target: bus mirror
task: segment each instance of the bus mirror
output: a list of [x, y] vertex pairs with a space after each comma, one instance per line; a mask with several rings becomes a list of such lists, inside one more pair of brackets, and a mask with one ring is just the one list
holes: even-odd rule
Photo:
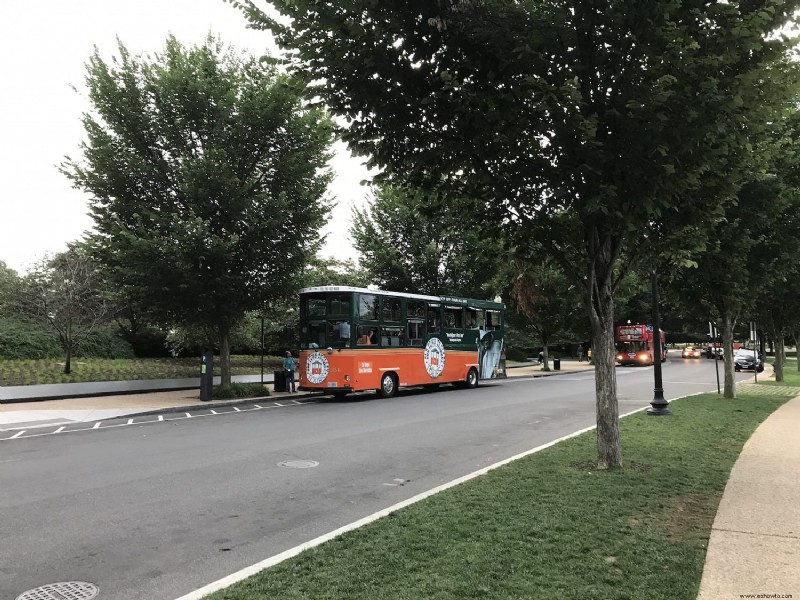
[[332, 347], [329, 347], [328, 346], [327, 351], [330, 356], [333, 352], [333, 348]]

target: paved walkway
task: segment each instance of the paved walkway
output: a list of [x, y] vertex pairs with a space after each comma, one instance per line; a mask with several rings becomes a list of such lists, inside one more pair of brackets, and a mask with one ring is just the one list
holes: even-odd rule
[[[795, 397], [767, 418], [757, 429], [745, 445], [731, 472], [713, 524], [698, 600], [722, 600], [748, 598], [800, 598], [800, 434], [800, 389], [760, 386], [760, 391], [791, 392]], [[758, 386], [744, 384], [749, 393]]]

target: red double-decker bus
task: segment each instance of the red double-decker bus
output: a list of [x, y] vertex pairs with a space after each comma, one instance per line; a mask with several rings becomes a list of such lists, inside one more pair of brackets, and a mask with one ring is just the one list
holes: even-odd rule
[[[654, 333], [652, 325], [637, 324], [635, 325], [624, 325], [615, 327], [615, 338], [617, 353], [615, 358], [617, 363], [621, 365], [654, 365]], [[660, 330], [661, 361], [665, 362], [667, 354], [665, 346], [665, 336], [664, 331]]]

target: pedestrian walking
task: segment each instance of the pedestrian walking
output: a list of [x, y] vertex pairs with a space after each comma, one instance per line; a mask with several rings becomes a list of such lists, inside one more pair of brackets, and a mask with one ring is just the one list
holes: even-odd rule
[[296, 392], [294, 376], [295, 366], [295, 361], [292, 355], [291, 351], [287, 351], [283, 362], [286, 384], [286, 391], [290, 393], [294, 393]]
[[580, 343], [577, 348], [577, 352], [578, 362], [582, 362], [584, 351], [583, 347]]

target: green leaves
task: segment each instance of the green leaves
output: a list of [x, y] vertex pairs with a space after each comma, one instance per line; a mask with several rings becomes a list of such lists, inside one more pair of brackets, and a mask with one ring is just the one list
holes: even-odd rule
[[278, 74], [270, 62], [241, 55], [210, 36], [202, 46], [187, 48], [170, 36], [162, 52], [132, 57], [120, 42], [118, 57], [109, 64], [95, 52], [88, 62], [86, 82], [94, 111], [84, 119], [86, 134], [80, 161], [67, 158], [62, 168], [75, 185], [91, 195], [96, 231], [91, 240], [93, 254], [107, 265], [111, 281], [165, 322], [229, 329], [249, 310], [256, 310], [269, 301], [290, 296], [299, 284], [298, 275], [319, 246], [318, 232], [330, 210], [324, 196], [330, 176], [327, 167], [333, 125], [322, 109], [306, 107], [301, 99], [306, 87], [295, 78]]

